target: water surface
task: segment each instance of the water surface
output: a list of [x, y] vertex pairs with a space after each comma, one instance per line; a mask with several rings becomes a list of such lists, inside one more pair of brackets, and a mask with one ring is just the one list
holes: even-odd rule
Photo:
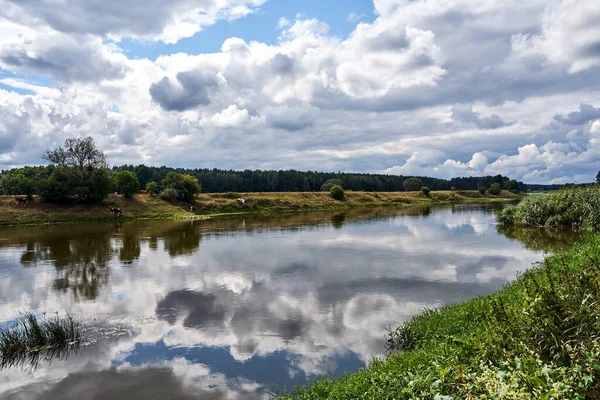
[[384, 352], [385, 327], [397, 326], [425, 307], [434, 307], [494, 291], [549, 252], [575, 240], [570, 233], [513, 230], [497, 231], [493, 212], [503, 205], [455, 205], [270, 216], [253, 216], [190, 222], [155, 222], [15, 228], [0, 230], [0, 326], [9, 324], [20, 311], [68, 313], [85, 322], [92, 344], [64, 359], [0, 371], [0, 399], [210, 399], [263, 398], [276, 387], [287, 389], [324, 375], [337, 376], [356, 370]]

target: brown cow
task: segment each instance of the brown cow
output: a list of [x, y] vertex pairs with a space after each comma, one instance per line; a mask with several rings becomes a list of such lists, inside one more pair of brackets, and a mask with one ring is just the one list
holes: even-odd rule
[[140, 194], [144, 195], [147, 194], [147, 190], [140, 190]]

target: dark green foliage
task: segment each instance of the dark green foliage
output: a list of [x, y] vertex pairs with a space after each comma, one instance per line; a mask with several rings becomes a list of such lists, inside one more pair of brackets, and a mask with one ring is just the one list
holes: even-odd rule
[[154, 195], [158, 194], [158, 185], [155, 181], [151, 181], [146, 184], [146, 190], [150, 195]]
[[488, 189], [484, 186], [480, 186], [476, 189], [482, 194], [486, 194], [485, 193], [487, 190]]
[[181, 174], [174, 172], [169, 172], [166, 178], [162, 182], [163, 189], [172, 189], [177, 191], [177, 199], [184, 200], [190, 202], [194, 202], [194, 196], [200, 193], [201, 188], [196, 178], [188, 174]]
[[71, 350], [76, 349], [82, 339], [81, 327], [70, 316], [62, 317], [56, 315], [38, 320], [33, 313], [21, 314], [12, 327], [0, 329], [0, 368], [24, 365], [28, 363], [34, 366], [41, 360], [49, 361], [55, 358], [66, 357]]
[[465, 303], [450, 305], [434, 310], [426, 310], [398, 328], [389, 332], [388, 345], [391, 353], [387, 358], [373, 361], [368, 367], [338, 380], [322, 379], [305, 388], [298, 388], [280, 398], [305, 399], [580, 399], [600, 399], [600, 236], [595, 236], [564, 252], [550, 257], [495, 294], [474, 299]]
[[517, 206], [506, 208], [497, 215], [497, 219], [501, 224], [510, 225], [541, 226], [552, 228], [560, 227], [577, 228], [587, 228], [593, 230], [600, 230], [600, 187], [588, 187], [584, 188], [565, 189], [542, 195], [530, 195]]
[[44, 179], [39, 182], [39, 193], [42, 201], [60, 203], [66, 201], [70, 193], [69, 178], [63, 167], [56, 167], [48, 179]]
[[422, 186], [421, 189], [420, 188], [422, 194], [428, 197], [429, 197], [430, 191], [430, 189], [426, 186]]
[[502, 189], [502, 187], [500, 183], [499, 183], [496, 182], [491, 184], [488, 190], [489, 193], [493, 195], [498, 195], [501, 193]]
[[509, 191], [513, 193], [519, 193], [521, 189], [520, 188], [519, 182], [518, 182], [515, 180], [509, 180], [504, 183], [504, 189]]
[[403, 188], [407, 191], [418, 191], [423, 185], [423, 183], [421, 179], [417, 178], [407, 178], [403, 183]]
[[167, 188], [160, 193], [160, 197], [164, 200], [169, 202], [173, 202], [178, 199], [179, 195], [179, 193], [176, 189], [172, 188]]
[[321, 186], [320, 190], [325, 192], [330, 191], [333, 186], [336, 185], [343, 187], [344, 185], [343, 181], [341, 179], [333, 178], [334, 179], [329, 179]]
[[35, 192], [35, 184], [33, 180], [23, 175], [19, 175], [18, 177], [17, 184], [20, 194], [25, 194], [28, 199], [32, 199], [33, 195]]
[[596, 176], [596, 182], [599, 183], [600, 183], [600, 170]]
[[[213, 169], [185, 169], [179, 168], [124, 165], [119, 167], [114, 167], [112, 171], [128, 170], [133, 172], [137, 175], [142, 187], [149, 181], [160, 182], [167, 177], [168, 172], [175, 172], [195, 176], [201, 184], [203, 193], [250, 192], [289, 192], [320, 191], [326, 181], [333, 179], [337, 179], [336, 183], [348, 190], [372, 192], [404, 191], [403, 183], [409, 176], [319, 172], [313, 171], [279, 170], [248, 170], [240, 171]], [[454, 178], [450, 180], [426, 177], [417, 177], [422, 180], [422, 185], [428, 186], [432, 190], [448, 190], [453, 186], [458, 190], [477, 190], [478, 186], [488, 187], [496, 180], [503, 182], [510, 179], [506, 177], [487, 176], [478, 177]], [[326, 191], [331, 188], [323, 187]]]
[[126, 197], [130, 197], [135, 194], [139, 192], [140, 185], [139, 181], [137, 177], [133, 172], [127, 171], [120, 171], [115, 174], [115, 180], [117, 188], [120, 194], [124, 195]]
[[345, 194], [344, 189], [339, 185], [335, 185], [331, 187], [330, 192], [331, 197], [335, 199], [340, 201], [344, 200]]

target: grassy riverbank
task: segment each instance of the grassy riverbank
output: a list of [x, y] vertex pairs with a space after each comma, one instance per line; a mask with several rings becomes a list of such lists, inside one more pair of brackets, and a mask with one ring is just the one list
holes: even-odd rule
[[595, 235], [565, 251], [547, 258], [541, 263], [495, 294], [434, 310], [425, 311], [391, 333], [388, 342], [392, 350], [397, 351], [385, 359], [373, 361], [369, 367], [339, 380], [321, 379], [307, 388], [300, 388], [280, 397], [284, 399], [554, 399], [600, 399], [600, 235]]
[[[62, 205], [42, 203], [37, 199], [29, 202], [27, 206], [17, 206], [12, 196], [0, 196], [0, 226], [54, 223], [97, 222], [115, 219], [108, 213], [111, 207], [120, 208], [124, 213], [124, 220], [165, 219], [178, 219], [195, 218], [220, 214], [251, 213], [262, 213], [327, 210], [385, 206], [400, 206], [406, 204], [424, 204], [444, 202], [475, 202], [517, 199], [521, 196], [505, 191], [497, 197], [475, 191], [435, 191], [426, 196], [419, 192], [386, 192], [372, 193], [347, 191], [344, 201], [335, 200], [326, 192], [241, 193], [203, 194], [196, 196], [194, 204], [196, 212], [189, 212], [190, 203], [169, 203], [156, 196], [139, 195], [129, 199], [120, 196], [110, 195], [102, 204], [76, 204]], [[246, 202], [243, 206], [236, 202], [237, 198], [245, 198]]]

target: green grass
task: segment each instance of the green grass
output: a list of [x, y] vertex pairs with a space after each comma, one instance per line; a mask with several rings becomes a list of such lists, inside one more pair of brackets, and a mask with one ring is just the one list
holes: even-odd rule
[[[163, 200], [158, 196], [137, 195], [129, 199], [116, 195], [111, 195], [101, 204], [80, 204], [76, 203], [64, 205], [42, 203], [36, 198], [28, 203], [26, 207], [16, 205], [13, 196], [0, 196], [0, 226], [90, 222], [161, 219], [166, 220], [178, 220], [192, 218], [205, 218], [211, 216], [226, 214], [271, 213], [316, 211], [389, 206], [402, 206], [406, 204], [427, 204], [449, 202], [481, 202], [511, 200], [519, 199], [521, 196], [505, 191], [499, 196], [483, 195], [476, 191], [444, 191], [432, 192], [428, 198], [420, 192], [389, 192], [371, 193], [346, 191], [343, 201], [333, 199], [328, 192], [237, 193], [217, 193], [197, 195], [193, 204], [196, 209], [194, 213], [190, 212], [190, 203], [180, 202], [171, 203]], [[112, 217], [109, 211], [111, 207], [120, 208], [124, 214], [123, 218]], [[238, 204], [236, 199], [241, 197], [247, 201], [244, 205]]]
[[82, 339], [81, 329], [78, 323], [68, 316], [62, 317], [55, 315], [38, 320], [34, 314], [30, 313], [21, 314], [13, 326], [5, 329], [0, 329], [0, 369], [8, 367], [30, 364], [35, 366], [41, 360], [49, 361], [53, 359], [66, 357], [71, 351], [77, 348]]
[[516, 206], [507, 208], [497, 215], [498, 222], [506, 226], [515, 225], [555, 228], [559, 227], [592, 229], [596, 231], [600, 230], [600, 186], [593, 187], [564, 189], [551, 192], [545, 195], [535, 195], [529, 196], [522, 202]]
[[386, 358], [374, 360], [368, 367], [338, 380], [326, 378], [318, 380], [308, 387], [295, 389], [278, 397], [285, 399], [557, 399], [600, 399], [600, 235], [590, 237], [563, 252], [549, 257], [495, 294], [432, 310], [426, 310], [390, 333], [387, 343], [390, 353]]

